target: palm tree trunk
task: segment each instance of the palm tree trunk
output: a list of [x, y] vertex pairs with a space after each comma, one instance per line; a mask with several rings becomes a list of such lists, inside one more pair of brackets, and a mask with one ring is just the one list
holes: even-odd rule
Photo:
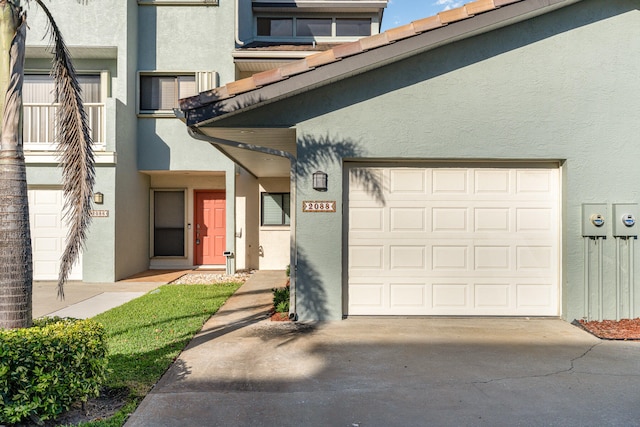
[[25, 161], [23, 152], [22, 135], [22, 92], [26, 30], [26, 22], [20, 10], [5, 0], [0, 0], [0, 115], [2, 126], [0, 137], [0, 328], [11, 328], [30, 327], [32, 320], [32, 260]]

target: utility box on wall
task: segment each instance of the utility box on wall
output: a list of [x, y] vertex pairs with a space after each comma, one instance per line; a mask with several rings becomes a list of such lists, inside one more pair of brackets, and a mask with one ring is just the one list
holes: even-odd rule
[[638, 237], [638, 227], [637, 222], [640, 214], [638, 204], [632, 203], [619, 203], [617, 204], [613, 204], [613, 215], [612, 219], [613, 227], [613, 237]]
[[607, 233], [609, 219], [607, 204], [603, 203], [598, 204], [582, 204], [582, 237], [606, 237]]

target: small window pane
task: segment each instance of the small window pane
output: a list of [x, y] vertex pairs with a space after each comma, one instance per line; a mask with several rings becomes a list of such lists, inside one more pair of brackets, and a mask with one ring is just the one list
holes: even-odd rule
[[331, 36], [331, 19], [297, 19], [296, 24], [296, 36], [299, 37], [324, 36]]
[[184, 214], [185, 208], [183, 191], [156, 191], [154, 194], [154, 256], [184, 256], [185, 252], [184, 247], [184, 224], [185, 220]]
[[262, 225], [290, 225], [290, 193], [263, 193], [262, 198]]
[[257, 18], [257, 35], [260, 36], [285, 37], [293, 37], [293, 19], [289, 18]]
[[140, 76], [140, 109], [149, 111], [160, 110], [171, 110], [178, 106], [178, 99], [196, 95], [195, 75], [186, 75], [184, 76]]
[[367, 36], [371, 35], [371, 21], [368, 19], [347, 19], [338, 18], [336, 21], [336, 36]]

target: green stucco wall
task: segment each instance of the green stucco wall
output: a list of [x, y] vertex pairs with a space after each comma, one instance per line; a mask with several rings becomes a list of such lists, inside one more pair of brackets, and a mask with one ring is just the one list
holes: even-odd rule
[[[418, 160], [549, 160], [561, 162], [562, 184], [561, 265], [562, 317], [568, 320], [584, 317], [585, 240], [581, 235], [581, 203], [640, 203], [640, 146], [637, 142], [640, 128], [640, 1], [625, 0], [582, 2], [521, 23], [463, 40], [266, 107], [227, 121], [250, 126], [279, 124], [296, 126], [298, 138], [299, 175], [297, 188], [298, 312], [301, 319], [339, 319], [342, 315], [344, 241], [342, 218], [343, 161], [353, 159]], [[603, 244], [604, 297], [602, 307], [605, 318], [615, 317], [616, 243], [610, 232]], [[320, 199], [337, 201], [337, 214], [302, 213], [301, 200], [318, 200], [319, 194], [311, 189], [309, 164], [329, 174], [329, 189]], [[636, 249], [634, 261], [637, 269], [640, 253]], [[635, 303], [635, 313], [640, 313], [640, 304]]]

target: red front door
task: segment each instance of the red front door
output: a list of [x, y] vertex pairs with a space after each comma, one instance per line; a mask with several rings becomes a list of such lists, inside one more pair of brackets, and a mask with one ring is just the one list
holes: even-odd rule
[[226, 249], [225, 237], [226, 235], [226, 204], [224, 192], [204, 191], [196, 191], [195, 196], [195, 212], [196, 218], [194, 242], [195, 240], [195, 265], [202, 265], [225, 264], [226, 261], [223, 253]]

